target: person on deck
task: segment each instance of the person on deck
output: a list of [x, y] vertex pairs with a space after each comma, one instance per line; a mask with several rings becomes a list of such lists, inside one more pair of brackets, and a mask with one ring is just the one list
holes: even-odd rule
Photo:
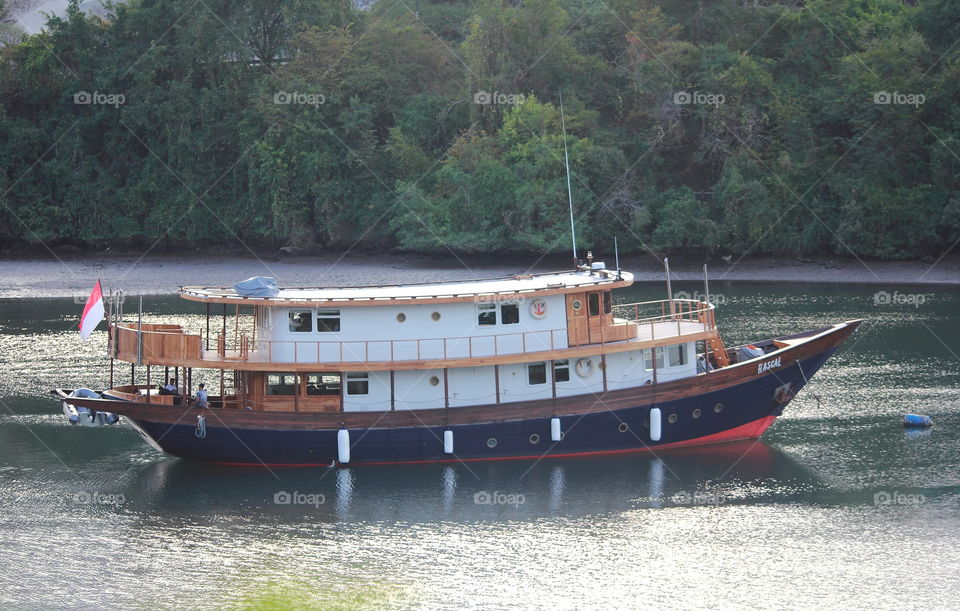
[[195, 405], [201, 408], [205, 408], [209, 407], [208, 400], [208, 395], [205, 389], [205, 385], [201, 383], [198, 387], [195, 398]]
[[176, 395], [178, 390], [176, 385], [175, 378], [170, 378], [169, 383], [162, 387], [160, 394], [165, 395]]

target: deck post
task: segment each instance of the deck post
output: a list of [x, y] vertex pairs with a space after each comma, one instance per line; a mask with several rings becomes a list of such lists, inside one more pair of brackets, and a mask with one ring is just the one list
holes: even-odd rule
[[449, 401], [448, 374], [448, 369], [445, 367], [443, 370], [444, 395], [445, 404], [445, 408], [449, 409], [450, 406]]
[[210, 305], [211, 305], [208, 301], [206, 304], [206, 331], [205, 346], [205, 350], [209, 350], [210, 326]]
[[501, 403], [500, 390], [499, 363], [494, 365], [495, 383], [495, 394], [496, 392], [495, 402], [498, 406]]
[[608, 383], [606, 361], [606, 355], [601, 353], [600, 358], [600, 366], [602, 374], [603, 393], [606, 394], [608, 390]]
[[131, 381], [130, 383], [132, 387], [135, 383], [135, 364], [131, 362]]
[[150, 392], [152, 388], [151, 383], [151, 366], [148, 364], [146, 367], [146, 372], [147, 394], [146, 401], [148, 404], [151, 403]]
[[220, 395], [221, 399], [220, 403], [220, 407], [223, 408], [225, 407], [225, 379], [224, 381], [225, 370], [221, 368], [220, 373], [221, 373], [220, 378]]
[[391, 369], [390, 374], [390, 407], [391, 411], [395, 411], [395, 371]]

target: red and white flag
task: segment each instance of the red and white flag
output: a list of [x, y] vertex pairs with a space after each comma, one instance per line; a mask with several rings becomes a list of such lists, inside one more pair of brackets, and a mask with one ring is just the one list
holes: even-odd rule
[[79, 325], [81, 339], [87, 340], [93, 331], [104, 318], [105, 312], [100, 281], [98, 280], [86, 302]]

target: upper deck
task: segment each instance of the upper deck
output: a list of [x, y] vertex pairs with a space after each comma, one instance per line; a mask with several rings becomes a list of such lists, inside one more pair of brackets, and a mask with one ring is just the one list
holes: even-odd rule
[[207, 303], [279, 306], [319, 305], [344, 306], [465, 302], [491, 298], [534, 297], [564, 294], [598, 288], [608, 290], [630, 286], [633, 282], [633, 275], [628, 272], [603, 269], [537, 274], [528, 274], [498, 278], [431, 283], [344, 287], [321, 287], [281, 288], [276, 296], [266, 297], [241, 295], [233, 287], [191, 286], [181, 287], [180, 294], [185, 299]]

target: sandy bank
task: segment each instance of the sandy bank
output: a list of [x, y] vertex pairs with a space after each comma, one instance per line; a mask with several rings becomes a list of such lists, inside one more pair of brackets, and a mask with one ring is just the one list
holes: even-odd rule
[[[195, 255], [179, 257], [153, 257], [140, 260], [133, 257], [80, 257], [68, 259], [10, 259], [0, 261], [0, 297], [61, 297], [87, 293], [95, 280], [100, 277], [106, 290], [119, 288], [130, 294], [158, 294], [175, 293], [180, 285], [229, 285], [253, 275], [273, 275], [285, 286], [353, 285], [452, 280], [526, 273], [537, 260], [533, 258], [501, 259], [491, 262], [474, 259], [432, 259], [415, 255], [389, 256], [351, 255], [342, 259], [335, 255], [273, 260], [265, 259]], [[793, 259], [747, 259], [733, 265], [718, 259], [710, 263], [711, 280], [844, 283], [866, 283], [880, 285], [926, 284], [960, 284], [960, 257], [948, 257], [936, 264], [919, 262], [859, 262], [855, 260], [800, 261]], [[626, 258], [621, 262], [624, 269], [634, 272], [638, 281], [662, 281], [662, 270], [652, 256]], [[700, 262], [673, 262], [673, 277], [677, 280], [699, 280], [702, 276]], [[553, 271], [566, 265], [563, 259], [555, 258], [536, 264], [532, 271]]]

